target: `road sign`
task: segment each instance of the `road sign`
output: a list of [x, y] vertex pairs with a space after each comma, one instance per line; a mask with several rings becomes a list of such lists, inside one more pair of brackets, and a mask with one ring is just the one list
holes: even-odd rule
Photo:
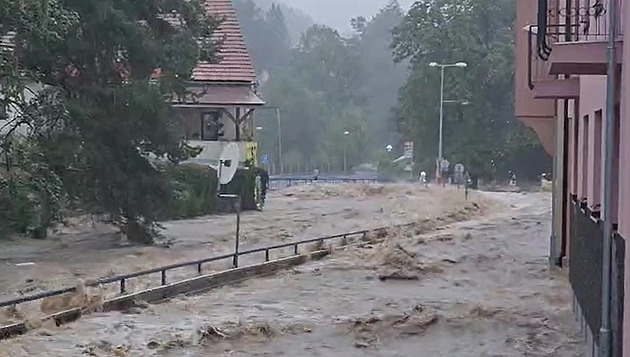
[[465, 169], [464, 165], [460, 163], [459, 163], [455, 165], [454, 170], [456, 172], [460, 173], [464, 173]]
[[257, 158], [258, 144], [255, 142], [247, 142], [246, 161], [248, 161], [252, 163], [256, 163], [257, 162]]
[[412, 141], [409, 141], [404, 143], [404, 154], [405, 158], [409, 159], [413, 159], [413, 147], [414, 145]]
[[447, 160], [446, 159], [442, 159], [442, 161], [440, 163], [440, 167], [443, 172], [448, 170], [450, 166], [450, 162]]
[[265, 154], [266, 155], [263, 155], [261, 159], [261, 163], [264, 165], [268, 165], [270, 160], [269, 159], [269, 155]]

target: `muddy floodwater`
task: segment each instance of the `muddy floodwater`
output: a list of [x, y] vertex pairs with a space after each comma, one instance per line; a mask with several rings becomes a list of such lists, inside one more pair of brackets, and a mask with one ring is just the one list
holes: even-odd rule
[[[415, 221], [424, 223], [402, 229], [391, 229], [385, 240], [368, 242], [335, 251], [323, 260], [313, 261], [270, 277], [254, 279], [199, 295], [180, 297], [155, 305], [140, 304], [134, 309], [120, 313], [95, 313], [62, 327], [43, 325], [23, 336], [0, 342], [0, 356], [349, 356], [582, 356], [580, 332], [572, 317], [570, 291], [564, 273], [549, 269], [547, 257], [550, 227], [550, 195], [545, 193], [474, 193], [470, 201], [465, 201], [461, 191], [446, 189], [425, 189], [404, 185], [380, 186], [347, 186], [337, 187], [304, 187], [273, 193], [267, 212], [247, 214], [244, 220], [246, 243], [253, 245], [346, 231], [358, 228]], [[192, 221], [168, 223], [167, 232], [173, 239], [173, 246], [164, 253], [157, 248], [111, 247], [103, 249], [102, 265], [113, 266], [106, 259], [117, 256], [111, 250], [138, 250], [140, 259], [150, 254], [163, 258], [175, 251], [182, 253], [206, 245], [216, 250], [228, 249], [229, 227], [224, 218], [213, 217]], [[16, 252], [32, 252], [31, 258], [42, 264], [52, 264], [35, 244], [11, 248]], [[79, 258], [80, 263], [67, 262], [57, 273], [91, 266]], [[17, 287], [24, 281], [3, 273], [2, 279]], [[41, 273], [11, 267], [28, 278]], [[53, 246], [49, 251], [53, 257], [62, 252]], [[214, 230], [215, 239], [208, 238], [210, 229]], [[67, 234], [77, 240], [80, 233]], [[435, 223], [428, 230], [427, 221]], [[94, 258], [99, 254], [88, 251]]]

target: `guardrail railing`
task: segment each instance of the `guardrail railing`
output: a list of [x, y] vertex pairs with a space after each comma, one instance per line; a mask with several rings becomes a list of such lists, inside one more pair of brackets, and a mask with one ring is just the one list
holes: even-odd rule
[[[286, 243], [251, 249], [223, 255], [203, 259], [169, 265], [146, 270], [103, 278], [87, 283], [86, 286], [91, 287], [96, 287], [109, 284], [118, 283], [120, 293], [125, 295], [126, 291], [127, 280], [131, 279], [159, 273], [161, 276], [161, 286], [167, 285], [167, 272], [176, 269], [193, 266], [197, 268], [197, 273], [201, 274], [203, 265], [208, 263], [232, 259], [234, 269], [238, 267], [238, 258], [242, 256], [265, 252], [265, 262], [270, 261], [270, 252], [276, 250], [292, 247], [295, 255], [299, 254], [299, 247], [306, 244], [321, 243], [335, 239], [346, 239], [351, 237], [360, 236], [363, 238], [370, 232], [375, 230], [362, 230], [352, 232], [338, 234]], [[0, 308], [14, 306], [24, 303], [74, 292], [78, 291], [76, 286], [54, 290], [46, 291], [0, 302]]]
[[332, 177], [326, 177], [324, 178], [320, 177], [316, 179], [313, 177], [269, 177], [269, 188], [275, 189], [285, 187], [290, 187], [296, 185], [302, 184], [323, 183], [327, 184], [350, 183], [359, 183], [363, 184], [374, 183], [383, 183], [387, 181], [375, 178], [354, 178]]

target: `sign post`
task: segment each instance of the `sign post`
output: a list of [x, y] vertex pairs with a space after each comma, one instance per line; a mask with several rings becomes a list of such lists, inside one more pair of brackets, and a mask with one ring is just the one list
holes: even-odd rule
[[413, 153], [414, 143], [410, 141], [404, 143], [404, 155], [406, 159], [413, 160]]
[[413, 141], [408, 141], [404, 143], [404, 158], [410, 161], [405, 169], [405, 171], [409, 171], [411, 180], [413, 180], [414, 175], [413, 174], [413, 157], [414, 145]]
[[227, 199], [227, 200], [231, 201], [233, 209], [235, 210], [236, 216], [236, 224], [235, 245], [233, 259], [233, 267], [238, 268], [239, 251], [240, 235], [240, 218], [241, 204], [241, 200], [239, 195], [231, 194], [219, 194], [219, 198]]
[[450, 162], [449, 161], [445, 159], [441, 159], [439, 162], [440, 179], [441, 179], [443, 188], [446, 184], [447, 179], [448, 181], [448, 174], [450, 166]]

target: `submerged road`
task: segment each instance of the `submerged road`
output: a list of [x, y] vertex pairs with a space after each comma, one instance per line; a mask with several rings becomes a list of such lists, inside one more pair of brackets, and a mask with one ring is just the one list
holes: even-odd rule
[[[581, 338], [572, 316], [568, 283], [562, 273], [548, 269], [547, 251], [550, 221], [549, 194], [486, 193], [486, 198], [498, 202], [497, 207], [480, 218], [445, 226], [437, 231], [423, 234], [421, 227], [391, 232], [385, 243], [373, 243], [336, 252], [325, 260], [308, 263], [293, 270], [272, 277], [250, 280], [239, 285], [221, 288], [202, 295], [178, 298], [165, 303], [122, 313], [94, 314], [60, 329], [51, 327], [8, 341], [0, 342], [0, 351], [12, 357], [33, 356], [280, 356], [406, 356], [581, 356]], [[382, 275], [414, 278], [415, 280], [379, 280]]]

